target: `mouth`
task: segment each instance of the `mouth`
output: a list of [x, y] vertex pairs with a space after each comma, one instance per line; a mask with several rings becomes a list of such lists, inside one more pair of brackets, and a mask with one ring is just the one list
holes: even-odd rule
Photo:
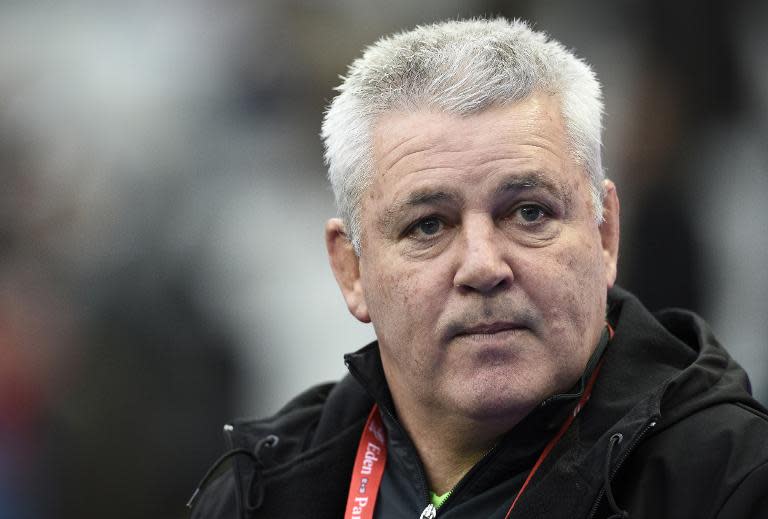
[[460, 329], [454, 335], [454, 337], [479, 336], [494, 336], [503, 334], [507, 334], [507, 332], [513, 332], [525, 330], [527, 328], [521, 324], [510, 322], [493, 322], [495, 323], [482, 324]]

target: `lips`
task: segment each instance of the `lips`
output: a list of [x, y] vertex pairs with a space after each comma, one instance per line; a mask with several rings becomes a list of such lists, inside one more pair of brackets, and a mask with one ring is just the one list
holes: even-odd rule
[[507, 331], [520, 330], [527, 328], [519, 323], [503, 322], [495, 322], [493, 323], [476, 325], [459, 330], [454, 336], [457, 337], [471, 335], [491, 335]]

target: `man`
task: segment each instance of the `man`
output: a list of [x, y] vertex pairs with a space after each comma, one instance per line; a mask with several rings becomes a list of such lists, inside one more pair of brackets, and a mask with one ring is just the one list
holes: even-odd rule
[[205, 476], [194, 517], [428, 518], [585, 517], [768, 517], [768, 415], [749, 395], [747, 378], [698, 317], [681, 310], [651, 316], [633, 296], [614, 287], [619, 237], [619, 205], [615, 185], [603, 177], [600, 154], [601, 112], [600, 87], [589, 67], [554, 41], [520, 23], [499, 19], [440, 23], [380, 40], [352, 65], [326, 115], [323, 128], [329, 174], [341, 216], [326, 223], [326, 240], [331, 265], [351, 314], [374, 327], [378, 341], [344, 358], [351, 374], [338, 383], [309, 389], [271, 419], [239, 422], [226, 427], [234, 468], [210, 483]]

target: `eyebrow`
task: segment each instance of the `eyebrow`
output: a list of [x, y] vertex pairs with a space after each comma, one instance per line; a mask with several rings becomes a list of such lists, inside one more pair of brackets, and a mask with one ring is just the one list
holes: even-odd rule
[[[458, 192], [444, 190], [420, 189], [408, 194], [406, 198], [396, 202], [389, 207], [385, 209], [379, 220], [379, 224], [382, 229], [386, 229], [397, 223], [400, 217], [412, 208], [426, 206], [450, 205], [460, 209], [464, 207], [464, 200]], [[494, 191], [494, 198], [536, 189], [543, 189], [562, 202], [566, 207], [570, 206], [571, 199], [570, 192], [564, 184], [554, 181], [542, 172], [538, 171], [532, 171], [521, 174], [516, 174], [502, 182], [500, 186]]]
[[555, 181], [540, 171], [532, 171], [520, 175], [516, 175], [512, 178], [505, 180], [496, 190], [495, 194], [497, 197], [511, 192], [516, 193], [528, 190], [537, 189], [541, 188], [548, 192], [562, 202], [566, 206], [571, 206], [571, 195], [570, 191], [564, 183]]

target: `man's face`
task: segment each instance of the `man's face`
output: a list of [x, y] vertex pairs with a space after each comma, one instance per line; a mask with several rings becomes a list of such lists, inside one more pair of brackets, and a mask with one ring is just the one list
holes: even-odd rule
[[607, 222], [598, 226], [592, 210], [588, 182], [582, 169], [570, 159], [557, 98], [539, 93], [524, 101], [464, 117], [432, 112], [389, 113], [380, 119], [374, 130], [375, 179], [362, 200], [362, 248], [354, 285], [357, 296], [346, 298], [354, 315], [374, 324], [386, 377], [397, 404], [459, 414], [476, 419], [502, 419], [505, 414], [526, 412], [550, 395], [569, 389], [579, 377], [603, 329], [607, 289], [614, 281], [618, 240], [617, 203], [612, 184], [608, 183]]

